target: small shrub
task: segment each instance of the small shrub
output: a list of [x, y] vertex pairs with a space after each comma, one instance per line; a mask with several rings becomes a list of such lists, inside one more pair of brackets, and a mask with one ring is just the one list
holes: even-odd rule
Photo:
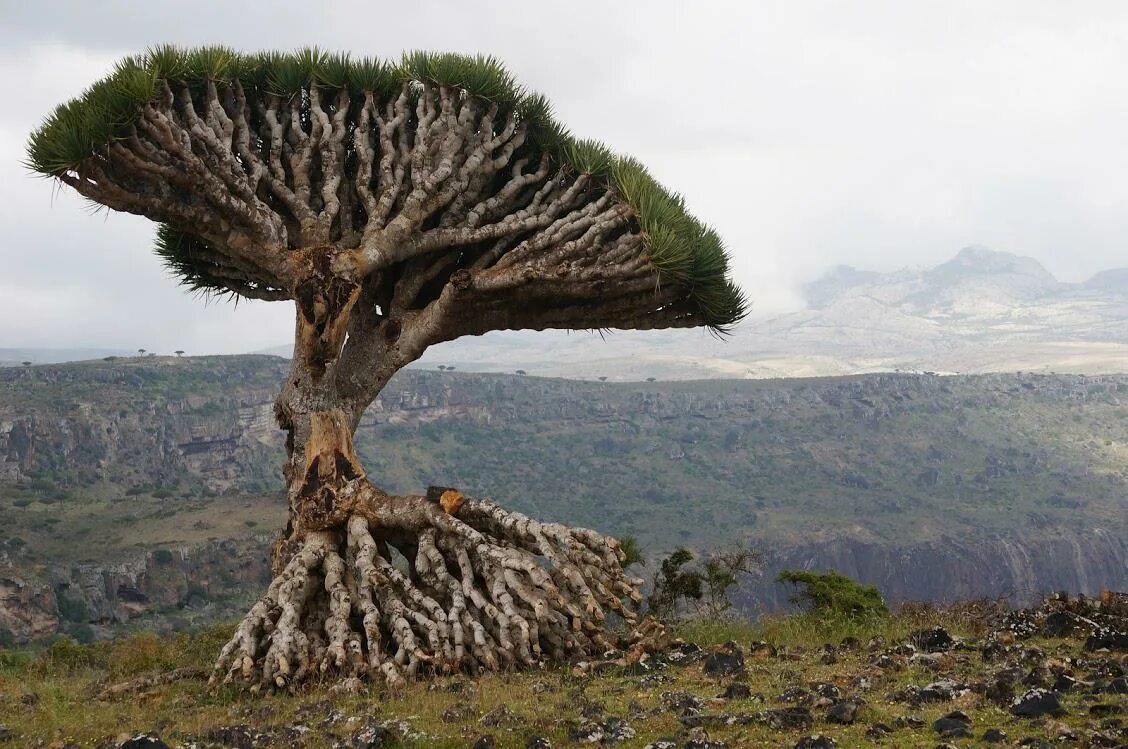
[[889, 612], [876, 586], [862, 584], [834, 570], [823, 573], [799, 570], [785, 570], [779, 574], [777, 581], [801, 586], [802, 590], [792, 598], [793, 602], [805, 609], [808, 613], [835, 618], [882, 618], [888, 616]]
[[97, 638], [94, 630], [88, 622], [80, 621], [67, 623], [63, 628], [66, 634], [73, 638], [77, 642], [83, 645], [89, 645], [95, 642]]
[[61, 634], [42, 652], [37, 660], [41, 666], [69, 671], [81, 668], [97, 666], [103, 663], [105, 659], [104, 650], [95, 644], [83, 644], [66, 634]]
[[174, 555], [169, 549], [159, 549], [153, 552], [153, 558], [156, 563], [164, 565], [172, 564], [174, 560]]
[[669, 620], [675, 617], [681, 604], [689, 600], [699, 600], [703, 594], [701, 573], [693, 569], [685, 569], [688, 564], [693, 561], [694, 555], [683, 547], [676, 550], [660, 563], [660, 568], [655, 577], [653, 589], [646, 602], [650, 613], [660, 620]]
[[639, 543], [634, 536], [624, 536], [619, 539], [620, 547], [624, 555], [624, 560], [621, 567], [626, 568], [635, 564], [642, 564], [644, 561]]

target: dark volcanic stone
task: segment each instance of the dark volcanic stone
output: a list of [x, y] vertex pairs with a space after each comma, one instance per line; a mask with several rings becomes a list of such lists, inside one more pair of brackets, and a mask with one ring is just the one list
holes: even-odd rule
[[1128, 694], [1128, 677], [1120, 676], [1111, 681], [1104, 691], [1108, 693], [1117, 694]]
[[1106, 649], [1115, 651], [1120, 650], [1128, 650], [1128, 630], [1123, 630], [1119, 631], [1105, 628], [1102, 628], [1093, 634], [1086, 640], [1085, 649], [1091, 651], [1095, 650]]
[[893, 728], [883, 723], [876, 723], [867, 728], [865, 735], [868, 738], [874, 740], [880, 739], [892, 733], [893, 733]]
[[672, 710], [682, 713], [697, 712], [703, 705], [703, 700], [698, 696], [688, 692], [680, 691], [674, 691], [670, 692], [664, 692], [659, 696], [664, 707], [668, 710]]
[[786, 689], [777, 697], [777, 701], [787, 703], [806, 704], [810, 704], [813, 700], [811, 693], [805, 687], [799, 686], [793, 686]]
[[731, 683], [720, 696], [722, 699], [747, 699], [751, 697], [751, 691], [748, 685], [740, 683]]
[[532, 735], [527, 738], [525, 744], [525, 749], [552, 749], [552, 744], [548, 739], [544, 737], [536, 735]]
[[809, 685], [812, 691], [822, 697], [836, 700], [841, 697], [841, 693], [838, 687], [832, 684], [821, 682], [816, 682]]
[[125, 741], [120, 745], [120, 749], [168, 749], [168, 745], [155, 734], [149, 733], [137, 735]]
[[778, 730], [806, 730], [813, 724], [813, 718], [809, 709], [801, 706], [763, 711], [762, 716], [767, 725]]
[[812, 736], [808, 736], [801, 739], [795, 744], [795, 749], [831, 749], [837, 745], [834, 739], [828, 736], [819, 734]]
[[371, 725], [363, 728], [352, 737], [346, 745], [352, 749], [378, 749], [382, 747], [390, 747], [398, 745], [400, 741], [399, 737], [388, 727], [380, 725]]
[[990, 728], [985, 731], [982, 737], [982, 740], [987, 743], [999, 743], [1005, 741], [1007, 738], [1007, 734], [1002, 730], [995, 728]]
[[496, 742], [493, 736], [489, 734], [483, 734], [478, 737], [472, 745], [472, 749], [495, 749], [496, 745]]
[[1064, 611], [1056, 611], [1047, 616], [1041, 627], [1041, 634], [1045, 637], [1055, 637], [1059, 638], [1072, 636], [1079, 629], [1079, 622], [1074, 614]]
[[830, 707], [827, 714], [828, 721], [835, 723], [846, 725], [853, 724], [856, 718], [858, 710], [858, 706], [854, 703], [849, 701], [841, 701]]
[[1055, 680], [1052, 686], [1052, 690], [1059, 692], [1067, 692], [1072, 690], [1078, 683], [1076, 679], [1067, 674], [1060, 674]]
[[676, 740], [671, 738], [660, 738], [646, 745], [643, 749], [677, 749], [678, 745]]
[[1010, 713], [1018, 717], [1028, 717], [1033, 718], [1048, 715], [1061, 715], [1065, 713], [1060, 701], [1060, 695], [1056, 692], [1040, 689], [1035, 689], [1027, 692], [1013, 702], [1010, 708]]
[[950, 680], [943, 680], [929, 684], [920, 690], [917, 695], [917, 699], [922, 702], [941, 701], [948, 701], [954, 698], [957, 692], [963, 689], [963, 685]]
[[894, 726], [898, 728], [919, 728], [924, 726], [924, 720], [917, 716], [913, 715], [908, 715], [904, 716], [900, 716], [894, 720]]
[[917, 648], [932, 653], [949, 651], [956, 643], [955, 639], [942, 627], [937, 626], [929, 629], [924, 629], [913, 632], [909, 638], [909, 642]]
[[[246, 725], [234, 725], [214, 728], [207, 733], [208, 739], [236, 749], [253, 749], [256, 737], [256, 732]], [[378, 743], [372, 746], [379, 746]]]
[[1124, 711], [1120, 705], [1099, 703], [1090, 706], [1089, 711], [1090, 714], [1096, 717], [1106, 717], [1106, 716], [1119, 714]]
[[744, 656], [742, 649], [734, 642], [731, 641], [713, 649], [706, 657], [703, 664], [703, 670], [706, 675], [713, 676], [733, 675], [743, 673], [745, 669]]
[[0, 742], [4, 742], [12, 740], [14, 737], [14, 732], [5, 725], [0, 723]]
[[971, 718], [964, 713], [959, 711], [954, 711], [945, 715], [933, 722], [932, 727], [942, 738], [950, 738], [971, 737]]

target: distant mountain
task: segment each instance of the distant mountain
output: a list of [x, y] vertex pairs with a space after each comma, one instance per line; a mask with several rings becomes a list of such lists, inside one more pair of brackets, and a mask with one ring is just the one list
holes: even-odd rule
[[[616, 380], [791, 377], [859, 374], [900, 370], [973, 373], [1031, 371], [1090, 374], [1128, 372], [1128, 268], [1107, 270], [1082, 283], [1062, 283], [1032, 258], [971, 246], [934, 268], [901, 270], [888, 273], [838, 266], [802, 288], [807, 309], [777, 317], [747, 321], [723, 339], [699, 330], [616, 332], [514, 331], [461, 339], [432, 348], [413, 367], [434, 369], [441, 365], [463, 371], [510, 372], [520, 370], [537, 375]], [[0, 349], [0, 363], [46, 363], [124, 353], [116, 351], [50, 351]], [[290, 357], [291, 345], [281, 345], [254, 353]]]
[[1096, 274], [1083, 284], [1086, 288], [1104, 291], [1123, 296], [1128, 296], [1128, 267], [1104, 271]]

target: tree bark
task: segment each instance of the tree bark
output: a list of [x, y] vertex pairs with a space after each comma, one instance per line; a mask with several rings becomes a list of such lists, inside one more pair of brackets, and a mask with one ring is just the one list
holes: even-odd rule
[[[370, 482], [356, 454], [352, 437], [365, 409], [394, 373], [422, 350], [397, 320], [352, 311], [370, 289], [349, 279], [348, 260], [326, 249], [299, 257], [304, 279], [294, 287], [297, 311], [293, 365], [275, 407], [279, 424], [287, 433], [287, 459], [284, 467], [289, 507], [288, 524], [274, 550], [274, 578], [267, 592], [251, 609], [219, 656], [212, 679], [247, 682], [255, 688], [288, 688], [319, 675], [332, 678], [379, 677], [394, 685], [422, 672], [475, 671], [596, 655], [654, 635], [652, 626], [637, 626], [638, 581], [625, 576], [618, 542], [593, 531], [537, 521], [483, 500], [466, 499], [458, 489], [433, 487], [426, 496], [391, 496]], [[613, 612], [622, 624], [617, 634], [608, 627], [608, 614]]]

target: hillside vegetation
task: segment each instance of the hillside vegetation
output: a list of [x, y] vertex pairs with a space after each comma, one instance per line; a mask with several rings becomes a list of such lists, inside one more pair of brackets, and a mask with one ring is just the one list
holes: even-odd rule
[[[452, 372], [404, 371], [365, 415], [356, 442], [371, 476], [390, 491], [419, 492], [429, 485], [453, 486], [532, 515], [637, 537], [649, 562], [680, 545], [703, 551], [741, 545], [764, 553], [765, 576], [745, 580], [736, 600], [746, 611], [783, 606], [788, 596], [770, 582], [780, 568], [834, 568], [879, 587], [892, 600], [1010, 595], [1026, 602], [1056, 588], [1094, 593], [1128, 586], [1128, 376], [1011, 375], [941, 376], [896, 374], [795, 380], [605, 383]], [[279, 470], [283, 448], [271, 404], [287, 363], [271, 356], [125, 359], [0, 370], [0, 555], [8, 565], [0, 575], [0, 624], [22, 639], [48, 635], [66, 621], [108, 628], [158, 613], [178, 628], [235, 614], [264, 583], [269, 539], [285, 522]]]

